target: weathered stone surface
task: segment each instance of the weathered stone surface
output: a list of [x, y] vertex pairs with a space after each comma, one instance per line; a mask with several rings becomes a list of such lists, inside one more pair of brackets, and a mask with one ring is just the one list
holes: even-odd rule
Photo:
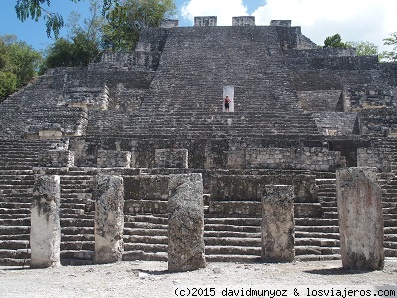
[[95, 187], [93, 196], [96, 202], [95, 211], [95, 263], [107, 263], [121, 261], [124, 249], [123, 239], [124, 217], [123, 211], [124, 203], [124, 195], [123, 178], [116, 176], [95, 176], [94, 188]]
[[97, 167], [101, 168], [110, 167], [123, 167], [128, 168], [130, 167], [131, 159], [131, 152], [112, 150], [99, 150], [97, 156]]
[[384, 265], [383, 230], [383, 219], [381, 189], [376, 180], [376, 168], [353, 168], [341, 169], [337, 171], [337, 200], [339, 219], [340, 243], [342, 263], [345, 269], [371, 270], [382, 270]]
[[240, 16], [238, 17], [233, 17], [232, 20], [232, 26], [255, 26], [255, 17], [253, 16]]
[[262, 258], [264, 261], [277, 262], [286, 262], [294, 260], [295, 254], [295, 238], [294, 207], [293, 200], [294, 194], [292, 186], [284, 185], [268, 185], [266, 188], [266, 193], [262, 200], [262, 223], [261, 227], [262, 231]]
[[44, 167], [73, 167], [74, 165], [74, 154], [72, 151], [68, 150], [61, 149], [58, 149], [54, 150], [50, 150], [42, 152], [39, 153], [39, 166]]
[[203, 184], [201, 174], [188, 174], [186, 175], [170, 175], [169, 182], [169, 199], [168, 208], [169, 212], [168, 233], [168, 271], [188, 271], [206, 267], [205, 259], [204, 228]]
[[35, 177], [35, 185], [33, 195], [33, 199], [31, 211], [31, 230], [30, 234], [31, 256], [31, 268], [44, 268], [59, 265], [60, 263], [60, 246], [61, 238], [60, 213], [60, 177], [55, 175], [51, 176], [39, 175]]
[[154, 167], [165, 168], [188, 168], [188, 150], [186, 149], [155, 149], [155, 163]]
[[202, 27], [213, 26], [217, 26], [217, 17], [215, 16], [196, 16], [198, 17], [194, 17], [194, 26]]

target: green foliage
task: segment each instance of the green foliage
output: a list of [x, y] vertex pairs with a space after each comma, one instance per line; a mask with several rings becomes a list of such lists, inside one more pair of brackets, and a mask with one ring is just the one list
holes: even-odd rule
[[107, 22], [104, 28], [103, 44], [106, 50], [119, 51], [128, 51], [133, 50], [139, 38], [140, 33], [144, 27], [157, 27], [162, 19], [173, 14], [176, 8], [175, 4], [173, 0], [165, 0], [161, 1], [151, 0], [113, 0], [115, 1], [108, 0], [107, 2], [109, 9], [108, 13], [106, 15]]
[[10, 72], [6, 71], [0, 70], [0, 102], [6, 98], [7, 96], [11, 94], [17, 90], [17, 79], [16, 75]]
[[355, 41], [348, 41], [350, 42], [346, 42], [346, 44], [348, 47], [355, 48], [357, 56], [375, 56], [380, 55], [378, 52], [378, 46], [373, 43], [364, 41], [357, 42]]
[[42, 54], [34, 50], [24, 42], [18, 41], [16, 36], [10, 35], [6, 35], [4, 36], [0, 36], [0, 101], [18, 89], [24, 86], [32, 80], [37, 75], [37, 71], [42, 60]]
[[382, 53], [383, 57], [386, 61], [397, 62], [397, 32], [393, 32], [395, 33], [391, 33], [389, 37], [384, 39], [384, 45], [394, 46], [392, 51], [385, 51]]
[[68, 66], [69, 67], [74, 67], [85, 66], [90, 63], [99, 61], [101, 52], [100, 44], [101, 42], [101, 30], [104, 20], [100, 13], [98, 13], [99, 9], [98, 0], [91, 0], [90, 5], [91, 15], [89, 19], [85, 19], [83, 26], [79, 25], [80, 14], [73, 12], [67, 25], [69, 28], [69, 38], [58, 38], [51, 46], [47, 48], [45, 61], [40, 70], [40, 73], [44, 73], [47, 69], [51, 68]]
[[[44, 4], [50, 7], [51, 1], [49, 0], [17, 0], [15, 8], [17, 18], [23, 22], [30, 17], [33, 20], [38, 21], [41, 17], [44, 11], [44, 18], [46, 21], [46, 28], [47, 36], [50, 37], [52, 31], [56, 39], [59, 35], [59, 31], [64, 25], [63, 17], [60, 14], [51, 12], [43, 7]], [[76, 3], [81, 0], [69, 0]]]
[[335, 35], [327, 37], [324, 41], [324, 44], [323, 48], [350, 48], [346, 43], [342, 42], [342, 40], [340, 34], [335, 34]]

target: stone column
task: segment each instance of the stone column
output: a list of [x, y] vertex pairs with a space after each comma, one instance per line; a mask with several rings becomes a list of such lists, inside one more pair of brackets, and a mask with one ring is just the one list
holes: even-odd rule
[[293, 202], [294, 195], [293, 186], [285, 185], [266, 185], [266, 193], [262, 200], [262, 223], [261, 227], [262, 237], [262, 260], [270, 262], [286, 262], [293, 261], [295, 256], [295, 237], [294, 208]]
[[347, 269], [368, 270], [381, 270], [384, 266], [384, 251], [383, 242], [384, 230], [381, 191], [381, 189], [376, 180], [376, 168], [362, 168], [358, 167], [338, 170], [336, 177], [337, 199], [339, 223], [340, 241], [340, 245], [343, 268]]
[[121, 261], [124, 249], [123, 237], [124, 219], [123, 209], [124, 207], [124, 193], [123, 178], [118, 176], [99, 175], [95, 177], [93, 196], [95, 200], [95, 263], [108, 263]]
[[168, 222], [168, 269], [170, 272], [195, 270], [206, 266], [205, 259], [204, 228], [203, 182], [201, 174], [182, 174], [178, 175], [170, 175], [169, 181]]
[[35, 178], [35, 184], [33, 194], [33, 199], [31, 211], [31, 230], [30, 235], [31, 257], [31, 268], [43, 268], [60, 265], [60, 247], [61, 237], [60, 214], [60, 177], [58, 176], [37, 175]]

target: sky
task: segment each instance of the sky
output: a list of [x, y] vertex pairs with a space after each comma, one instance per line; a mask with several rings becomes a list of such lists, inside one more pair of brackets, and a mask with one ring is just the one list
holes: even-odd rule
[[[255, 16], [255, 23], [259, 26], [268, 26], [271, 20], [292, 20], [292, 26], [300, 26], [303, 34], [317, 44], [322, 46], [326, 37], [339, 33], [344, 41], [368, 41], [378, 46], [380, 51], [393, 49], [389, 46], [383, 46], [383, 39], [389, 37], [390, 33], [397, 32], [397, 0], [175, 0], [177, 7], [177, 17], [179, 21], [179, 26], [193, 26], [194, 16], [217, 16], [217, 26], [231, 26], [233, 16]], [[0, 14], [0, 35], [11, 34], [16, 35], [18, 39], [25, 42], [37, 50], [43, 50], [55, 40], [47, 38], [44, 19], [37, 22], [29, 19], [22, 23], [16, 18], [15, 8], [16, 0], [0, 0], [1, 7]], [[77, 4], [67, 0], [52, 0], [49, 10], [59, 12], [67, 20], [71, 11], [78, 11], [83, 17], [89, 17], [89, 0], [81, 0]], [[61, 36], [67, 36], [67, 27], [61, 30]]]

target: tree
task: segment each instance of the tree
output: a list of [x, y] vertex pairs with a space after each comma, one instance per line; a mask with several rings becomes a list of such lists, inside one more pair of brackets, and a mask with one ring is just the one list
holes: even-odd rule
[[335, 35], [327, 37], [324, 41], [324, 45], [323, 48], [349, 48], [349, 46], [345, 43], [343, 43], [341, 38], [340, 34], [335, 34]]
[[104, 28], [104, 35], [103, 42], [105, 50], [122, 51], [128, 51], [133, 50], [139, 38], [139, 35], [143, 28], [152, 27], [157, 27], [163, 18], [170, 16], [174, 13], [176, 7], [173, 0], [165, 0], [161, 1], [153, 0], [120, 0], [114, 2], [114, 5], [110, 7], [106, 17], [107, 22]]
[[42, 54], [34, 50], [24, 42], [18, 40], [16, 36], [12, 35], [7, 35], [3, 36], [0, 36], [0, 102], [9, 95], [30, 82], [37, 74], [39, 66], [42, 61]]
[[80, 15], [75, 12], [72, 13], [66, 26], [69, 27], [68, 38], [60, 38], [47, 48], [46, 53], [45, 61], [42, 66], [40, 72], [41, 73], [50, 68], [61, 67], [66, 66], [70, 67], [77, 66], [85, 66], [90, 63], [99, 61], [101, 53], [102, 28], [104, 25], [104, 19], [99, 12], [99, 4], [98, 0], [90, 0], [90, 10], [91, 14], [89, 18], [84, 19], [84, 25], [82, 26], [79, 21]]
[[397, 62], [397, 32], [393, 32], [395, 33], [391, 33], [389, 37], [384, 39], [383, 38], [384, 44], [384, 45], [388, 45], [393, 46], [393, 50], [391, 51], [385, 51], [382, 53], [383, 57], [385, 60], [393, 62]]
[[346, 42], [346, 45], [351, 48], [355, 48], [357, 56], [376, 56], [376, 55], [380, 56], [380, 54], [378, 52], [378, 46], [373, 43], [365, 41], [355, 42], [357, 41], [348, 41], [350, 42]]

